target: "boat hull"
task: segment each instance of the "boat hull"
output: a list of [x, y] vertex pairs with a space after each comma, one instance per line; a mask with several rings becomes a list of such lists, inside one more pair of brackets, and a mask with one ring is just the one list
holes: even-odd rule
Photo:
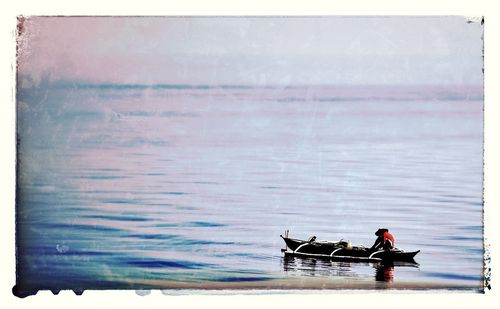
[[406, 262], [415, 263], [414, 258], [420, 251], [406, 252], [398, 249], [373, 251], [367, 248], [359, 246], [348, 247], [346, 242], [310, 242], [302, 240], [289, 238], [281, 236], [284, 240], [287, 246], [287, 250], [284, 250], [285, 256], [290, 256], [312, 258], [316, 258], [336, 260], [355, 261], [378, 262], [378, 261], [393, 262]]

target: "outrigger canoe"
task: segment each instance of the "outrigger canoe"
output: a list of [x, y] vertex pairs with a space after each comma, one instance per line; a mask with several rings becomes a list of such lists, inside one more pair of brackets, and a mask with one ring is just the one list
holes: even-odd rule
[[405, 262], [416, 263], [413, 258], [421, 251], [406, 252], [396, 248], [389, 250], [381, 250], [373, 251], [362, 246], [351, 246], [348, 242], [342, 241], [332, 242], [334, 241], [316, 241], [315, 237], [310, 240], [303, 240], [290, 238], [279, 235], [285, 241], [287, 248], [282, 250], [286, 256], [317, 258], [336, 260], [373, 262]]

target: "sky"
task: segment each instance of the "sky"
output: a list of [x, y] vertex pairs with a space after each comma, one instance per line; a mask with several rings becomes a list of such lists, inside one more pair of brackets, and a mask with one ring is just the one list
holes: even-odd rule
[[482, 26], [478, 23], [468, 23], [466, 18], [458, 16], [436, 17], [187, 17], [31, 17], [24, 22], [18, 40], [18, 73], [39, 80], [41, 76], [48, 75], [53, 80], [63, 80], [93, 83], [144, 84], [205, 84], [272, 85], [315, 84], [452, 85], [482, 85]]

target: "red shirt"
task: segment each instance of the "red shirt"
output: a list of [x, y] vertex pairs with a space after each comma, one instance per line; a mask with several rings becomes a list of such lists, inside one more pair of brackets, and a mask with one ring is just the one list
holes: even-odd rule
[[393, 235], [388, 232], [385, 232], [383, 235], [383, 240], [385, 244], [386, 240], [390, 240], [392, 244], [393, 248], [395, 245], [395, 240], [393, 236]]

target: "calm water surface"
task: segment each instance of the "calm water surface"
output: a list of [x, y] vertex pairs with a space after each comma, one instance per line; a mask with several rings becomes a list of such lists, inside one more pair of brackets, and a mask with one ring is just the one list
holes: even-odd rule
[[[125, 85], [69, 85], [57, 87], [20, 88], [18, 96], [18, 186], [17, 208], [18, 284], [27, 289], [132, 288], [157, 287], [159, 282], [207, 283], [268, 282], [279, 279], [320, 277], [333, 280], [435, 283], [481, 288], [483, 260], [482, 181], [482, 92], [481, 88], [395, 87], [292, 87], [284, 88], [154, 86]], [[346, 239], [355, 244], [370, 246], [378, 227], [388, 227], [396, 238], [396, 246], [407, 251], [422, 250], [416, 258], [419, 265], [389, 268], [370, 263], [343, 263], [305, 259], [285, 259], [280, 251], [284, 244], [279, 235], [289, 228], [291, 238]]]

